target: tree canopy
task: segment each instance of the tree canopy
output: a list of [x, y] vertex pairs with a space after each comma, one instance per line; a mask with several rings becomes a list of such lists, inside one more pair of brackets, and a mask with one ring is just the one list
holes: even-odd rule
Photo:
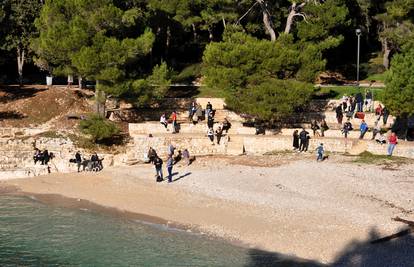
[[393, 58], [392, 63], [386, 82], [385, 99], [384, 98], [385, 104], [393, 114], [405, 116], [414, 114], [414, 41], [404, 46], [402, 53], [398, 54]]
[[[260, 0], [105, 0], [29, 0], [25, 1], [3, 0], [0, 4], [0, 64], [4, 71], [0, 77], [0, 81], [13, 82], [19, 77], [22, 82], [24, 62], [29, 62], [29, 72], [34, 77], [50, 73], [56, 76], [74, 75], [97, 82], [97, 102], [104, 102], [107, 94], [126, 99], [138, 106], [148, 105], [164, 96], [171, 82], [190, 82], [197, 78], [213, 89], [223, 91], [234, 106], [247, 106], [238, 101], [261, 92], [268, 92], [271, 84], [283, 89], [288, 87], [307, 88], [314, 82], [319, 73], [326, 70], [342, 74], [350, 81], [356, 78], [356, 40], [355, 29], [360, 28], [362, 32], [361, 55], [361, 76], [366, 79], [369, 74], [381, 73], [390, 67], [390, 61], [414, 36], [414, 0], [284, 0], [280, 1]], [[280, 118], [283, 112], [270, 116], [269, 110], [275, 110], [271, 106], [284, 101], [273, 98], [272, 103], [262, 103], [263, 112], [252, 112], [267, 118]], [[179, 73], [194, 70], [192, 75]], [[197, 70], [203, 65], [202, 74]], [[293, 103], [293, 110], [298, 106]]]

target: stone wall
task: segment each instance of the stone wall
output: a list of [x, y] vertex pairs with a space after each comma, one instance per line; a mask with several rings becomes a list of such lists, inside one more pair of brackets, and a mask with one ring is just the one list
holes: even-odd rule
[[[35, 166], [33, 159], [33, 155], [36, 147], [42, 150], [46, 149], [54, 154], [54, 158], [50, 161], [49, 166], [50, 172], [71, 172], [76, 171], [76, 167], [74, 163], [69, 163], [69, 159], [74, 158], [74, 155], [78, 149], [74, 145], [69, 139], [59, 138], [29, 137], [31, 138], [0, 138], [0, 179], [22, 178], [23, 177], [43, 175], [48, 173], [48, 167], [40, 165], [39, 161]], [[104, 166], [111, 166], [115, 164], [114, 155], [106, 154], [99, 154], [100, 157], [104, 157]], [[91, 154], [81, 151], [81, 154], [89, 158]]]

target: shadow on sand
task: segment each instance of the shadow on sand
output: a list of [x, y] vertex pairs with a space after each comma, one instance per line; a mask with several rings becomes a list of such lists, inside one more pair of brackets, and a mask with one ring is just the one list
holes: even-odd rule
[[414, 267], [414, 237], [408, 231], [406, 235], [394, 238], [388, 241], [372, 244], [371, 241], [383, 238], [378, 233], [374, 227], [370, 232], [368, 240], [356, 240], [351, 242], [340, 251], [331, 264], [326, 265], [322, 263], [313, 261], [308, 261], [290, 257], [282, 254], [253, 249], [249, 250], [249, 261], [245, 267], [262, 266], [270, 266], [283, 267], [287, 266], [310, 267], [328, 266], [337, 267], [410, 267]]

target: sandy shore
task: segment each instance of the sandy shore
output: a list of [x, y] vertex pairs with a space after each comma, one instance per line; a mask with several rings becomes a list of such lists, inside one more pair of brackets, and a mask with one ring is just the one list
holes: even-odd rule
[[0, 184], [3, 188], [13, 186], [26, 193], [41, 194], [56, 194], [130, 212], [148, 215], [147, 219], [158, 223], [177, 224], [231, 240], [241, 242], [249, 246], [269, 251], [292, 255], [325, 263], [335, 262], [349, 245], [356, 242], [367, 242], [377, 235], [388, 235], [400, 230], [404, 225], [390, 219], [398, 216], [414, 221], [414, 163], [397, 166], [357, 165], [345, 156], [333, 156], [326, 162], [320, 163], [314, 162], [314, 157], [290, 154], [277, 156], [257, 157], [246, 156], [217, 158], [209, 157], [200, 158], [189, 167], [178, 164], [175, 168], [174, 183], [155, 183], [153, 166], [145, 165], [117, 168], [108, 168], [99, 173], [88, 173], [56, 174], [40, 177], [5, 181]]

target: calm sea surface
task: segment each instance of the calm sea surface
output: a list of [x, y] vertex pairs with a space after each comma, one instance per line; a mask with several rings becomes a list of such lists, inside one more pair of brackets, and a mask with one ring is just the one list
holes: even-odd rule
[[146, 224], [92, 211], [86, 211], [53, 207], [45, 205], [27, 197], [4, 196], [0, 195], [0, 266], [247, 266], [260, 265], [261, 260], [265, 261], [269, 260], [269, 255], [257, 255], [251, 250], [235, 246], [219, 240], [214, 240], [205, 236], [165, 228], [161, 226]]

